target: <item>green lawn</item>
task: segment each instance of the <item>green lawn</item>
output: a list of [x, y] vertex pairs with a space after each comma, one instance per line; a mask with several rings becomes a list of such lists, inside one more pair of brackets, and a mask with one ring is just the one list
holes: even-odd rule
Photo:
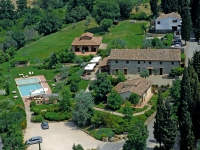
[[[142, 108], [133, 108], [133, 114], [141, 112], [147, 109], [148, 107], [149, 106], [145, 106]], [[118, 110], [117, 111], [117, 112], [122, 113], [123, 113], [123, 111], [124, 107], [122, 107]]]
[[103, 42], [106, 43], [111, 43], [111, 41], [115, 38], [120, 38], [126, 41], [126, 44], [128, 48], [137, 48], [137, 46], [141, 46], [144, 35], [140, 33], [142, 33], [140, 29], [140, 24], [141, 26], [142, 22], [138, 22], [134, 24], [129, 24], [129, 20], [121, 21], [118, 26], [114, 26], [110, 28], [110, 32], [106, 33], [98, 26], [94, 20], [92, 20], [91, 24], [90, 24], [87, 29], [84, 25], [85, 20], [77, 23], [74, 29], [73, 30], [72, 25], [70, 25], [58, 32], [42, 38], [41, 39], [26, 46], [17, 51], [15, 58], [18, 58], [23, 60], [24, 56], [28, 56], [26, 57], [29, 58], [31, 62], [34, 62], [35, 58], [37, 57], [43, 60], [45, 58], [49, 57], [49, 55], [53, 52], [58, 52], [66, 48], [70, 49], [71, 46], [70, 46], [75, 37], [80, 36], [82, 33], [87, 32], [91, 32], [95, 34], [93, 35], [103, 36]]
[[78, 84], [80, 91], [82, 89], [86, 90], [87, 87], [90, 81], [88, 80], [81, 80]]

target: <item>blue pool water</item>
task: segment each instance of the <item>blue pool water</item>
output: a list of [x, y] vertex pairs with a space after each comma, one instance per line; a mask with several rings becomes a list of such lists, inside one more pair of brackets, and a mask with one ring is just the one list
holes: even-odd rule
[[15, 80], [17, 84], [17, 85], [26, 84], [35, 83], [39, 83], [39, 79], [37, 78], [27, 78], [23, 79], [17, 79]]
[[42, 85], [38, 83], [34, 84], [19, 85], [18, 87], [21, 94], [21, 96], [30, 96], [30, 91], [37, 90], [42, 88]]
[[18, 86], [19, 90], [21, 94], [21, 96], [30, 96], [30, 91], [37, 90], [42, 88], [42, 85], [38, 83], [34, 84], [30, 84], [22, 85]]

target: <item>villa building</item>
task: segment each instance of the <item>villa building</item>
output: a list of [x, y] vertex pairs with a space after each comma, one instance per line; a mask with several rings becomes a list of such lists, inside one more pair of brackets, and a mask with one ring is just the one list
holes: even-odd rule
[[118, 70], [122, 71], [125, 75], [130, 74], [138, 74], [143, 70], [148, 69], [150, 75], [155, 74], [161, 75], [165, 74], [169, 74], [171, 69], [174, 67], [176, 67], [180, 66], [181, 58], [181, 54], [180, 49], [112, 49], [109, 57], [104, 58], [100, 64], [99, 67], [99, 72], [107, 72], [110, 74], [115, 74]]
[[87, 32], [83, 34], [82, 33], [81, 37], [76, 37], [72, 43], [71, 45], [72, 47], [72, 51], [75, 52], [97, 52], [97, 51], [100, 46], [102, 42], [103, 37], [94, 37], [92, 33]]
[[118, 83], [114, 88], [120, 95], [124, 101], [128, 99], [132, 93], [133, 93], [137, 94], [140, 98], [139, 103], [136, 105], [141, 106], [142, 104], [142, 103], [146, 102], [152, 95], [151, 87], [152, 85], [152, 81], [150, 81], [146, 79], [142, 78], [137, 78], [139, 79], [126, 80], [128, 81]]

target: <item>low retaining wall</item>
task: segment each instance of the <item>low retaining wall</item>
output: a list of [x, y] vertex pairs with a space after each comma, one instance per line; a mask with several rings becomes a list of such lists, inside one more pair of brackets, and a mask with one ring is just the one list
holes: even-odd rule
[[145, 126], [146, 125], [155, 117], [156, 113], [156, 111], [150, 116], [149, 116], [145, 122]]

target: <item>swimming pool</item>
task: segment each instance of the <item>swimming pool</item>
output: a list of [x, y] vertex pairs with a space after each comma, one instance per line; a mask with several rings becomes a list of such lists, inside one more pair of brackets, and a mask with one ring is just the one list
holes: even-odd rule
[[18, 85], [25, 84], [38, 83], [41, 81], [37, 78], [26, 78], [24, 79], [17, 79], [15, 80], [17, 84]]
[[41, 81], [37, 78], [27, 78], [25, 79], [17, 79], [15, 80], [19, 90], [21, 94], [21, 96], [28, 96], [41, 94], [46, 93], [40, 89], [43, 89], [42, 85], [38, 82]]
[[[20, 91], [22, 97], [23, 96], [30, 96], [35, 94], [32, 94], [33, 91], [43, 88], [41, 84], [37, 83], [38, 84], [33, 84], [19, 85], [18, 87]], [[37, 94], [41, 94], [45, 92], [39, 92], [41, 93], [37, 93]]]

